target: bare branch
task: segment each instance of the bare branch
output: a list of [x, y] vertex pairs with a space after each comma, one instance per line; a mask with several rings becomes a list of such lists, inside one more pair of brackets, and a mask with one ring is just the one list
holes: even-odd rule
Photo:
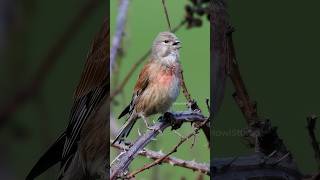
[[[177, 152], [178, 147], [179, 147], [186, 141], [197, 134], [198, 134], [199, 130], [201, 126], [200, 127], [195, 129], [195, 131], [191, 133], [187, 136], [181, 139], [179, 143], [168, 153], [164, 156], [155, 160], [155, 161], [151, 163], [146, 165], [140, 169], [135, 171], [131, 173], [126, 177], [130, 178], [135, 177], [135, 175], [141, 172], [159, 164], [167, 158], [172, 154], [176, 152]], [[209, 120], [207, 119], [206, 121], [202, 122], [202, 126], [203, 125]], [[209, 175], [209, 173], [206, 174]]]
[[[191, 96], [191, 95], [188, 90], [186, 86], [186, 84], [184, 80], [183, 71], [182, 69], [180, 73], [181, 75], [181, 85], [183, 93], [187, 101], [187, 102], [192, 103], [193, 102]], [[191, 108], [191, 104], [189, 105]], [[198, 106], [197, 108], [199, 108]]]
[[169, 17], [167, 9], [165, 2], [165, 0], [162, 0], [162, 4], [164, 9], [165, 14], [167, 23], [168, 25], [169, 31], [171, 31], [171, 26]]
[[[204, 163], [198, 163], [194, 161], [188, 161], [171, 156], [166, 157], [168, 158], [163, 159], [162, 163], [167, 163], [172, 165], [192, 170], [202, 172], [206, 174], [209, 174], [209, 165]], [[157, 152], [144, 148], [143, 150], [139, 151], [139, 155], [155, 160], [159, 159], [165, 156], [165, 154], [161, 152]], [[129, 146], [132, 146], [132, 144], [125, 146], [121, 144], [113, 144], [112, 147], [114, 147], [120, 150], [124, 150], [128, 151], [129, 150]]]
[[233, 95], [234, 98], [242, 112], [244, 116], [247, 121], [247, 124], [250, 125], [255, 124], [259, 120], [255, 103], [251, 101], [251, 100], [246, 89], [246, 87], [242, 78], [240, 72], [236, 58], [235, 51], [232, 38], [232, 34], [233, 30], [231, 26], [229, 29], [226, 35], [227, 35], [227, 41], [228, 65], [227, 65], [230, 69], [226, 71], [229, 71], [229, 76], [233, 83], [235, 89], [235, 93]]
[[297, 167], [291, 157], [286, 156], [278, 157], [275, 155], [268, 157], [261, 153], [255, 153], [249, 156], [245, 156], [234, 158], [235, 157], [225, 158], [219, 158], [213, 159], [211, 168], [212, 174], [211, 172], [211, 177], [216, 180], [235, 179], [280, 179], [297, 180], [302, 178], [302, 174], [299, 171]]
[[[189, 109], [193, 111], [197, 111], [201, 112], [201, 110], [197, 104], [197, 102], [193, 100], [187, 88], [184, 78], [183, 74], [183, 70], [180, 71], [181, 77], [181, 85], [183, 93], [188, 103], [187, 105]], [[206, 125], [202, 126], [201, 126], [204, 133], [206, 137], [207, 141], [210, 147], [210, 121], [208, 121]], [[194, 123], [198, 126], [200, 126], [201, 123], [200, 122], [196, 122]]]
[[120, 48], [120, 46], [124, 32], [125, 25], [126, 21], [128, 8], [129, 4], [129, 0], [121, 0], [120, 3], [118, 11], [117, 22], [115, 33], [115, 34], [113, 38], [112, 45], [110, 52], [110, 72], [112, 75], [114, 65], [115, 67], [115, 62], [119, 48]]
[[[171, 125], [172, 129], [176, 129], [180, 127], [181, 126], [183, 122], [193, 122], [200, 121], [204, 123], [206, 123], [208, 119], [206, 118], [201, 114], [197, 112], [193, 112], [187, 111], [188, 112], [169, 113], [165, 113], [164, 116], [160, 117], [160, 121], [151, 127], [153, 129], [152, 131], [148, 131], [143, 135], [138, 138], [134, 144], [129, 150], [119, 157], [119, 159], [111, 168], [110, 178], [111, 180], [116, 179], [119, 175], [120, 177], [122, 172], [123, 174], [127, 168], [137, 154], [154, 138], [161, 132], [165, 129]], [[199, 128], [197, 128], [195, 132], [197, 132]], [[181, 144], [185, 141], [187, 140], [186, 138]]]

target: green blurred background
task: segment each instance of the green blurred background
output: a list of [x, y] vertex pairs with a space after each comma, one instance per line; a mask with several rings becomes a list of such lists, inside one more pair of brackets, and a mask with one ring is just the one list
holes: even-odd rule
[[[160, 0], [155, 1], [130, 1], [127, 21], [124, 39], [122, 48], [124, 55], [118, 59], [119, 67], [118, 83], [122, 81], [132, 66], [151, 46], [155, 37], [162, 31], [168, 31], [168, 28], [162, 4]], [[180, 58], [184, 73], [186, 84], [193, 98], [197, 100], [199, 105], [207, 116], [207, 109], [205, 103], [205, 99], [210, 97], [210, 85], [209, 80], [210, 70], [209, 33], [210, 27], [209, 22], [203, 17], [203, 27], [188, 29], [184, 26], [176, 34], [182, 43], [182, 47], [180, 50]], [[162, 179], [174, 180], [183, 177], [187, 179], [195, 179], [199, 174], [192, 171], [177, 167], [165, 163], [137, 175], [137, 180]], [[192, 160], [209, 163], [210, 153], [206, 139], [202, 131], [197, 137], [196, 144], [192, 149], [191, 146], [193, 140], [191, 139], [179, 148], [177, 153], [174, 153], [173, 156], [187, 160]], [[112, 115], [116, 118], [130, 101], [132, 96], [132, 92], [139, 73], [142, 67], [142, 64], [132, 76], [125, 88], [122, 94], [119, 94], [116, 99], [117, 104], [112, 103]], [[165, 153], [169, 152], [180, 140], [178, 136], [168, 128], [163, 134], [157, 137], [157, 140], [148, 145], [147, 148]], [[184, 19], [185, 12], [183, 7], [190, 1], [183, 1], [166, 1], [171, 24], [172, 28], [176, 26]], [[115, 30], [116, 17], [118, 13], [118, 1], [111, 1], [111, 38]], [[181, 111], [186, 110], [186, 101], [182, 91], [178, 99], [171, 109], [173, 111]], [[128, 138], [131, 142], [135, 140], [138, 134], [137, 128], [143, 133], [146, 129], [142, 120], [136, 124]], [[137, 157], [130, 167], [130, 171], [143, 167], [144, 164], [152, 162], [144, 157]], [[185, 124], [178, 131], [181, 135], [186, 135], [193, 131], [190, 124]], [[117, 121], [118, 129], [125, 122], [125, 118]], [[110, 159], [112, 161], [116, 155], [114, 149], [112, 149]], [[117, 87], [117, 81], [112, 81], [111, 88]], [[160, 115], [156, 115], [147, 119], [151, 120], [156, 120]], [[206, 176], [205, 179], [210, 179]], [[114, 74], [113, 77], [118, 76]]]
[[[319, 108], [319, 60], [318, 47], [320, 26], [317, 26], [319, 1], [256, 1], [252, 0], [242, 1], [231, 0], [229, 5], [232, 22], [235, 27], [234, 40], [241, 71], [251, 97], [258, 102], [258, 110], [264, 116], [272, 119], [272, 124], [279, 127], [279, 134], [293, 154], [301, 170], [306, 173], [315, 172], [316, 166], [306, 130], [306, 116], [312, 113], [319, 114]], [[42, 154], [64, 129], [67, 123], [74, 89], [79, 80], [83, 65], [91, 40], [102, 24], [103, 16], [106, 12], [105, 6], [101, 5], [85, 22], [57, 62], [36, 97], [22, 106], [0, 128], [0, 179], [22, 179]], [[32, 78], [34, 70], [38, 68], [42, 58], [70, 23], [72, 19], [84, 4], [85, 0], [56, 1], [32, 0], [11, 0], [13, 11], [7, 41], [5, 48], [1, 48], [0, 53], [6, 52], [7, 56], [0, 55], [0, 108], [6, 107], [6, 102]], [[157, 33], [167, 29], [164, 14], [160, 1], [147, 1], [137, 0], [130, 2], [128, 19], [124, 44], [124, 53], [119, 80], [121, 81], [130, 67], [150, 46]], [[209, 26], [206, 20], [202, 27], [189, 30], [182, 28], [177, 34], [183, 44], [181, 51], [181, 60], [185, 73], [186, 82], [191, 94], [207, 115], [204, 101], [209, 94]], [[216, 122], [215, 150], [214, 157], [245, 155], [251, 152], [244, 144], [238, 132], [245, 126], [245, 121], [231, 96], [233, 92], [232, 85], [228, 82], [225, 100]], [[182, 146], [174, 156], [190, 160], [194, 159], [199, 162], [209, 162], [209, 153], [204, 135], [200, 133], [194, 148], [190, 150], [190, 142]], [[162, 165], [138, 176], [137, 179], [150, 179], [155, 174], [160, 174], [162, 179], [178, 179], [183, 176], [189, 179], [195, 179], [196, 175], [188, 170], [168, 165]], [[149, 148], [168, 152], [180, 138], [167, 129]], [[167, 1], [172, 26], [176, 26], [184, 15], [184, 6], [188, 1], [183, 0]], [[118, 105], [113, 107], [113, 113], [116, 117], [130, 99], [132, 89], [141, 66], [129, 81], [123, 94], [116, 98]], [[111, 1], [111, 35], [114, 31], [118, 1]], [[135, 169], [150, 161], [143, 158], [136, 159], [130, 169]], [[186, 102], [181, 95], [172, 110], [184, 110], [186, 106], [178, 104]], [[53, 169], [39, 179], [55, 179], [57, 170]], [[189, 125], [184, 125], [179, 132], [184, 135], [192, 130]], [[129, 138], [133, 139], [138, 134], [135, 130]], [[135, 125], [144, 131], [143, 123]], [[124, 119], [118, 121], [118, 126], [123, 125]], [[0, 12], [3, 16], [3, 7]]]

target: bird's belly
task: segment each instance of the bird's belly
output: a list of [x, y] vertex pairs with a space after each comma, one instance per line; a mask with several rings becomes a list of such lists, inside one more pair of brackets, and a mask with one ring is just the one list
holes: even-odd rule
[[143, 94], [140, 100], [144, 101], [145, 103], [144, 112], [145, 116], [147, 116], [158, 113], [163, 113], [167, 111], [168, 111], [172, 104], [177, 98], [179, 94], [180, 86], [179, 78], [175, 76], [169, 75], [171, 76], [163, 76], [157, 80], [159, 82], [155, 82], [153, 86], [149, 88], [147, 88], [145, 92]]

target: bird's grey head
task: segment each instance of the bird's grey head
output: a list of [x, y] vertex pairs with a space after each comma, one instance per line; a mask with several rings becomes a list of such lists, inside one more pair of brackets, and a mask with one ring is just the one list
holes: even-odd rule
[[152, 50], [152, 55], [160, 58], [169, 56], [170, 55], [179, 55], [179, 52], [178, 52], [181, 47], [181, 43], [177, 37], [176, 36], [176, 35], [170, 32], [160, 32], [156, 38], [153, 43]]

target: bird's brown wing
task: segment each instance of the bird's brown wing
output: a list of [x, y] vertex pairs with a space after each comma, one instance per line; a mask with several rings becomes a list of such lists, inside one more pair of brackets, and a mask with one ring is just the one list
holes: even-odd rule
[[139, 97], [143, 92], [148, 85], [149, 83], [150, 64], [148, 63], [146, 64], [145, 64], [139, 75], [138, 79], [135, 85], [134, 90], [130, 104], [122, 111], [118, 118], [120, 119], [120, 118], [129, 113], [130, 114], [131, 114]]
[[146, 88], [147, 88], [150, 83], [150, 63], [147, 63], [143, 68], [140, 73], [138, 79], [134, 88], [134, 93], [132, 99], [132, 109], [133, 109], [136, 103], [139, 98], [143, 93]]
[[77, 143], [81, 129], [87, 119], [100, 105], [102, 100], [109, 92], [109, 70], [108, 66], [109, 62], [109, 19], [107, 18], [104, 22], [102, 28], [94, 40], [86, 61], [84, 70], [81, 77], [80, 82], [74, 94], [74, 102], [71, 111], [67, 129], [60, 137], [40, 159], [33, 168], [27, 177], [27, 179], [33, 179], [45, 171], [52, 166], [60, 161], [61, 163], [61, 175], [65, 172], [68, 167], [68, 161], [72, 159], [74, 153], [77, 148]]
[[134, 93], [137, 93], [143, 91], [147, 86], [148, 85], [150, 76], [149, 77], [150, 71], [150, 65], [148, 62], [143, 68], [140, 73], [137, 81], [134, 88]]
[[148, 62], [143, 68], [140, 73], [138, 79], [134, 88], [134, 92], [130, 103], [122, 112], [119, 116], [118, 118], [120, 119], [123, 116], [127, 114], [129, 114], [129, 116], [126, 122], [121, 128], [118, 134], [112, 143], [113, 144], [117, 141], [119, 140], [121, 143], [122, 138], [127, 137], [129, 134], [136, 121], [137, 116], [135, 115], [137, 114], [133, 114], [133, 111], [137, 102], [144, 91], [148, 86], [149, 85], [150, 77], [149, 72], [150, 74], [150, 65]]
[[109, 65], [109, 25], [109, 21], [107, 18], [104, 23], [103, 27], [95, 38], [88, 54], [84, 69], [79, 83], [74, 94], [74, 102], [71, 111], [70, 115], [69, 122], [66, 132], [66, 141], [64, 147], [62, 156], [63, 160], [62, 165], [65, 163], [77, 148], [77, 143], [81, 131], [83, 126], [88, 118], [98, 107], [101, 103], [101, 101], [108, 93], [110, 89], [109, 86]]
[[109, 75], [109, 63], [110, 63], [108, 58], [109, 56], [109, 26], [107, 23], [108, 20], [105, 20], [104, 25], [104, 27], [99, 34], [95, 36], [94, 42], [91, 47], [87, 57], [87, 62], [86, 60], [84, 71], [83, 71], [81, 76], [80, 81], [76, 89], [74, 94], [74, 98], [75, 100], [80, 98], [84, 96], [89, 93], [93, 89], [100, 86], [103, 83], [107, 83], [105, 82]]

